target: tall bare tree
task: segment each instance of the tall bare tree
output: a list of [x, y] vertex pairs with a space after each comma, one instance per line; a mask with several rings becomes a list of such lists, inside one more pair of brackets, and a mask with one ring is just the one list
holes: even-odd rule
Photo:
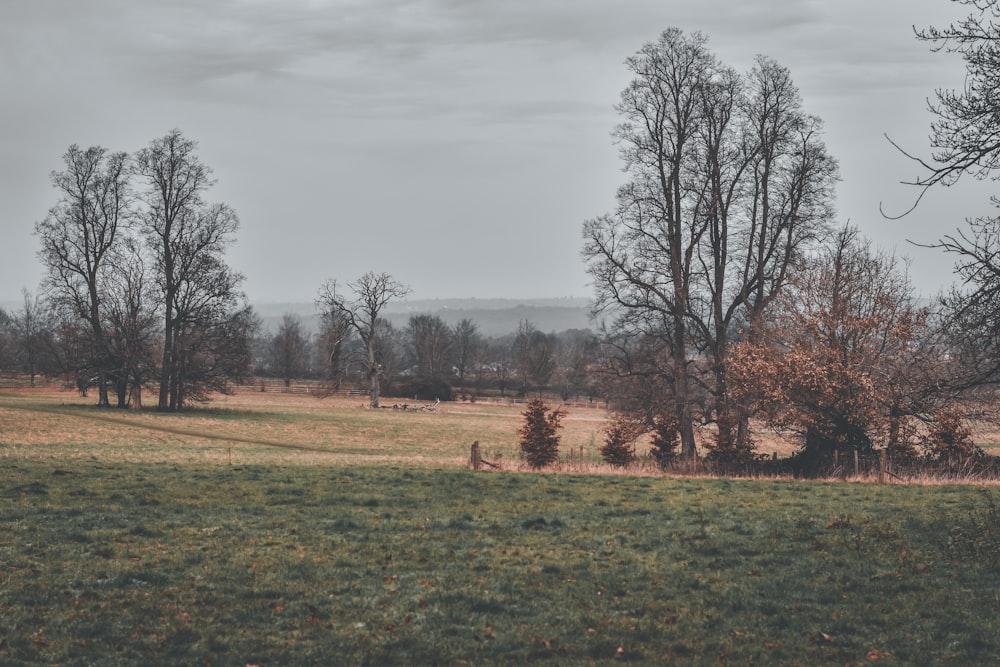
[[346, 295], [339, 291], [336, 281], [331, 279], [321, 286], [317, 299], [317, 305], [325, 312], [339, 312], [361, 339], [366, 351], [365, 368], [369, 385], [370, 407], [379, 408], [380, 383], [383, 372], [383, 362], [379, 348], [380, 316], [388, 302], [407, 296], [411, 290], [387, 273], [368, 272], [355, 281], [346, 283], [351, 295]]
[[88, 363], [98, 377], [99, 406], [109, 406], [107, 382], [112, 353], [107, 338], [101, 279], [110, 255], [131, 220], [131, 193], [128, 168], [128, 156], [124, 153], [110, 153], [103, 147], [80, 148], [73, 144], [64, 156], [65, 170], [51, 173], [51, 181], [60, 194], [59, 203], [49, 211], [48, 216], [34, 227], [41, 242], [39, 256], [47, 270], [45, 288], [52, 301], [85, 322], [90, 337]]
[[[745, 77], [725, 66], [709, 51], [705, 36], [669, 29], [626, 62], [634, 77], [617, 107], [624, 120], [615, 131], [629, 179], [619, 190], [617, 212], [586, 222], [584, 254], [596, 288], [595, 310], [612, 316], [611, 332], [620, 349], [657, 350], [660, 379], [652, 384], [668, 392], [669, 420], [678, 426], [682, 457], [695, 458], [694, 420], [714, 421], [718, 426], [718, 445], [727, 447], [740, 440], [740, 413], [729, 399], [725, 362], [730, 338], [737, 326], [748, 326], [785, 283], [792, 260], [827, 226], [837, 168], [821, 142], [819, 121], [806, 115], [786, 69], [762, 57]], [[713, 400], [703, 406], [706, 391]]]
[[[726, 120], [708, 123], [712, 129], [705, 143], [711, 194], [706, 212], [708, 232], [697, 253], [705, 267], [696, 286], [703, 299], [692, 301], [691, 318], [698, 338], [711, 359], [712, 377], [711, 392], [717, 431], [716, 448], [738, 454], [749, 446], [746, 410], [731, 400], [726, 369], [731, 336], [740, 328], [743, 336], [751, 336], [767, 307], [781, 293], [800, 257], [826, 236], [833, 213], [833, 189], [837, 176], [837, 164], [827, 153], [821, 137], [821, 121], [803, 112], [801, 99], [786, 67], [760, 56], [744, 80], [731, 112], [729, 90], [721, 97], [724, 112], [714, 111], [706, 117]], [[711, 307], [698, 307], [705, 301], [710, 301]]]
[[233, 241], [239, 222], [236, 213], [224, 204], [206, 204], [203, 193], [213, 184], [212, 171], [196, 154], [197, 144], [175, 129], [135, 154], [135, 170], [146, 182], [143, 231], [153, 256], [157, 282], [161, 293], [161, 312], [163, 319], [163, 345], [160, 372], [158, 408], [169, 410], [180, 410], [187, 394], [185, 384], [197, 374], [212, 378], [211, 384], [221, 386], [222, 368], [210, 361], [202, 370], [211, 369], [208, 374], [195, 370], [198, 364], [215, 355], [201, 356], [204, 346], [213, 347], [214, 334], [228, 325], [245, 306], [238, 289], [243, 277], [227, 267], [223, 257], [225, 250]]

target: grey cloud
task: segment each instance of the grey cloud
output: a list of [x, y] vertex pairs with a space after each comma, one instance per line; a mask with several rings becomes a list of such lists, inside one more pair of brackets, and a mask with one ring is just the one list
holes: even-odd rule
[[[943, 0], [921, 3], [903, 0], [540, 0], [18, 0], [4, 3], [0, 28], [0, 82], [5, 92], [5, 146], [23, 177], [0, 197], [6, 219], [21, 222], [43, 214], [53, 200], [45, 177], [69, 142], [96, 142], [127, 150], [176, 125], [200, 142], [220, 177], [220, 197], [238, 208], [246, 226], [237, 250], [262, 257], [317, 218], [358, 220], [392, 226], [398, 218], [466, 229], [481, 221], [499, 237], [533, 233], [561, 221], [551, 234], [566, 240], [568, 261], [557, 272], [571, 276], [581, 274], [576, 247], [577, 220], [601, 213], [612, 201], [621, 176], [609, 132], [618, 119], [612, 107], [629, 77], [622, 61], [669, 26], [702, 31], [724, 62], [743, 71], [760, 52], [791, 68], [808, 110], [828, 120], [832, 151], [839, 154], [845, 138], [870, 144], [886, 129], [872, 119], [898, 112], [903, 93], [932, 92], [938, 71], [961, 72], [961, 63], [931, 57], [913, 40], [910, 24], [936, 24]], [[312, 261], [325, 272], [336, 262], [367, 261], [346, 250], [340, 258], [328, 249], [349, 247], [339, 239]], [[393, 190], [410, 183], [409, 196], [386, 197], [381, 180], [388, 169], [395, 177]], [[851, 213], [853, 183], [868, 179], [845, 170], [844, 210]], [[29, 223], [16, 252], [17, 257], [34, 255]], [[437, 252], [437, 245], [421, 249], [416, 237], [398, 251], [405, 255]], [[448, 187], [463, 198], [445, 208], [435, 198]], [[267, 261], [247, 259], [246, 271], [256, 281]], [[351, 225], [349, 233], [368, 240], [368, 225]], [[29, 184], [37, 184], [38, 194], [25, 198]], [[273, 220], [288, 221], [277, 232]]]

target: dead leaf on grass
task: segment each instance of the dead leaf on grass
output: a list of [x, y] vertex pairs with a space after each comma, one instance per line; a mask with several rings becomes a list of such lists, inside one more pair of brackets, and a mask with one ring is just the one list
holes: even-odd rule
[[867, 654], [866, 658], [870, 661], [875, 661], [890, 657], [890, 653], [882, 651], [876, 647], [873, 647]]

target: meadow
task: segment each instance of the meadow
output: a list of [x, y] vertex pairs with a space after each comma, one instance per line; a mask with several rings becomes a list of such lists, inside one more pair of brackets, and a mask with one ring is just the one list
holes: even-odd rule
[[[768, 479], [745, 480], [610, 474], [596, 463], [603, 413], [595, 409], [571, 409], [563, 437], [585, 460], [560, 464], [561, 474], [522, 472], [512, 460], [520, 411], [515, 407], [446, 404], [436, 412], [367, 410], [357, 401], [240, 394], [179, 415], [98, 411], [71, 393], [20, 392], [0, 395], [0, 665], [571, 664], [995, 664], [1000, 661], [1000, 491], [991, 486], [876, 484]], [[469, 445], [475, 439], [508, 470], [473, 472], [465, 468]]]

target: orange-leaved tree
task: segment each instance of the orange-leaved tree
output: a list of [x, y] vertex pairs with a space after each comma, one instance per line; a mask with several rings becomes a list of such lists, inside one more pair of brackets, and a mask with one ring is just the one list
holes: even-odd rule
[[798, 274], [758, 334], [734, 346], [730, 359], [730, 379], [739, 400], [747, 409], [765, 417], [772, 426], [795, 430], [802, 438], [799, 457], [805, 472], [816, 472], [831, 461], [834, 450], [870, 452], [877, 446], [893, 447], [899, 445], [905, 419], [927, 412], [939, 396], [933, 391], [935, 370], [941, 370], [930, 361], [940, 357], [930, 334], [927, 309], [918, 306], [907, 276], [896, 257], [873, 250], [855, 229], [846, 227], [837, 234], [833, 243]]

